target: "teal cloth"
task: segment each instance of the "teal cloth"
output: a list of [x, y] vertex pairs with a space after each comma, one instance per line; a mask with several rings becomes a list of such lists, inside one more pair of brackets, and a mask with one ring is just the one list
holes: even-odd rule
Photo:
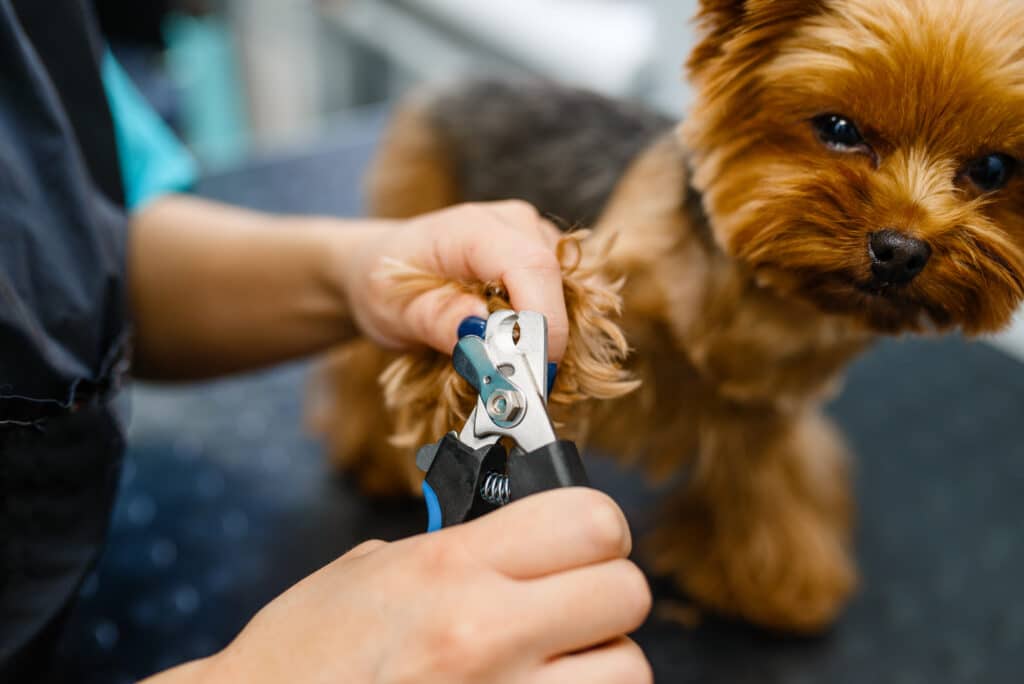
[[191, 154], [148, 103], [132, 82], [109, 50], [104, 55], [102, 66], [102, 77], [113, 120], [127, 208], [133, 212], [161, 195], [188, 190], [193, 186], [198, 176], [197, 164]]

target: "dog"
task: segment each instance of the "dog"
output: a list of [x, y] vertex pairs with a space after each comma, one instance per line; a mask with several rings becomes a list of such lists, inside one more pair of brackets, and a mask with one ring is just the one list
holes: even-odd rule
[[[695, 99], [682, 125], [631, 104], [548, 83], [475, 80], [413, 95], [397, 110], [369, 176], [370, 207], [377, 217], [407, 217], [460, 202], [519, 198], [561, 223], [590, 229], [567, 234], [560, 249], [571, 325], [570, 344], [550, 401], [559, 421], [572, 436], [664, 479], [679, 473], [657, 526], [643, 542], [651, 571], [672, 577], [701, 607], [775, 630], [816, 633], [835, 621], [859, 581], [851, 551], [853, 513], [847, 448], [821, 406], [838, 391], [844, 367], [881, 335], [956, 331], [973, 336], [1005, 327], [1024, 294], [1024, 121], [1024, 4], [989, 0], [702, 0], [698, 14], [699, 40], [687, 63]], [[334, 458], [374, 494], [415, 491], [421, 478], [413, 463], [413, 449], [462, 423], [475, 398], [442, 355], [419, 352], [394, 357], [361, 340], [331, 355], [318, 378], [310, 421], [325, 436]], [[396, 269], [395, 287], [415, 293], [434, 287], [460, 288], [486, 296], [494, 309], [509, 306], [500, 283], [444, 283], [425, 273]], [[386, 425], [396, 437], [387, 445], [376, 438]]]

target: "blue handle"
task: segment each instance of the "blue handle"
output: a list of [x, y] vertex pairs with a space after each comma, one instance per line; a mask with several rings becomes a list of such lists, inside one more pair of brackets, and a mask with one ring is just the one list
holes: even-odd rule
[[440, 530], [442, 526], [442, 519], [440, 503], [436, 494], [428, 482], [424, 479], [421, 484], [424, 497], [426, 503], [428, 518], [427, 531], [428, 533]]
[[547, 394], [550, 395], [556, 378], [557, 374], [558, 367], [556, 363], [549, 362], [547, 365], [548, 385], [547, 390]]
[[466, 318], [459, 324], [457, 332], [458, 337], [460, 338], [472, 335], [482, 338], [485, 336], [486, 324], [486, 320], [479, 317], [471, 316]]

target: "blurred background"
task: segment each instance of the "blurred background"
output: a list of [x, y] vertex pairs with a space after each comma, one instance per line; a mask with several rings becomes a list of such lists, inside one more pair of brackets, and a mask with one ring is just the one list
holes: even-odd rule
[[305, 143], [377, 107], [385, 106], [419, 80], [455, 79], [470, 73], [533, 73], [595, 89], [606, 94], [644, 101], [677, 114], [685, 101], [680, 65], [692, 41], [687, 22], [696, 4], [695, 0], [517, 0], [513, 2], [476, 2], [466, 0], [97, 0], [103, 23], [118, 56], [163, 115], [171, 120], [208, 168], [223, 168], [251, 156]]
[[[359, 215], [360, 179], [393, 101], [417, 82], [481, 73], [537, 74], [682, 115], [688, 98], [680, 67], [693, 42], [691, 18], [697, 0], [93, 0], [113, 52], [150, 103], [181, 137], [204, 169], [197, 194], [271, 211]], [[786, 639], [710, 619], [695, 627], [672, 584], [655, 580], [656, 614], [637, 636], [664, 682], [1010, 682], [1024, 669], [1024, 552], [1019, 533], [1024, 460], [1019, 422], [1024, 379], [1024, 325], [988, 345], [969, 345], [960, 340], [887, 342], [852, 368], [848, 389], [832, 409], [861, 457], [856, 485], [863, 510], [858, 545], [865, 575], [864, 590], [834, 632], [819, 639]], [[303, 363], [185, 388], [137, 384], [131, 391], [131, 441], [109, 548], [82, 592], [63, 645], [55, 681], [126, 682], [222, 648], [264, 602], [366, 537], [396, 538], [425, 528], [419, 501], [369, 502], [326, 466], [320, 447], [302, 429], [302, 396], [310, 365]], [[620, 500], [640, 532], [650, 522], [658, 492], [597, 454], [589, 461], [594, 482]]]

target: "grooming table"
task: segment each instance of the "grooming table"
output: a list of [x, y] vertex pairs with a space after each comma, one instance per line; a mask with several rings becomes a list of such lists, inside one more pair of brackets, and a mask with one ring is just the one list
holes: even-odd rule
[[[859, 456], [856, 483], [860, 509], [858, 547], [864, 586], [836, 628], [824, 638], [777, 638], [745, 626], [705, 619], [695, 630], [654, 617], [635, 635], [654, 665], [658, 683], [812, 684], [1017, 682], [1024, 667], [1024, 439], [1024, 366], [990, 347], [952, 339], [883, 343], [853, 366], [844, 395], [831, 407]], [[425, 512], [421, 501], [383, 502], [363, 499], [350, 482], [331, 473], [317, 444], [302, 433], [302, 388], [309, 365], [294, 364], [255, 374], [189, 387], [134, 386], [130, 446], [109, 544], [95, 575], [86, 583], [61, 647], [56, 681], [127, 682], [223, 647], [261, 606], [298, 580], [368, 537], [393, 539], [425, 529]], [[357, 215], [360, 174], [371, 152], [380, 121], [372, 118], [329, 135], [314, 152], [255, 162], [244, 170], [205, 179], [200, 194], [262, 209]], [[588, 461], [594, 484], [619, 499], [636, 527], [644, 528], [657, 502], [640, 477], [599, 458]], [[653, 580], [657, 603], [681, 601], [668, 582]]]

